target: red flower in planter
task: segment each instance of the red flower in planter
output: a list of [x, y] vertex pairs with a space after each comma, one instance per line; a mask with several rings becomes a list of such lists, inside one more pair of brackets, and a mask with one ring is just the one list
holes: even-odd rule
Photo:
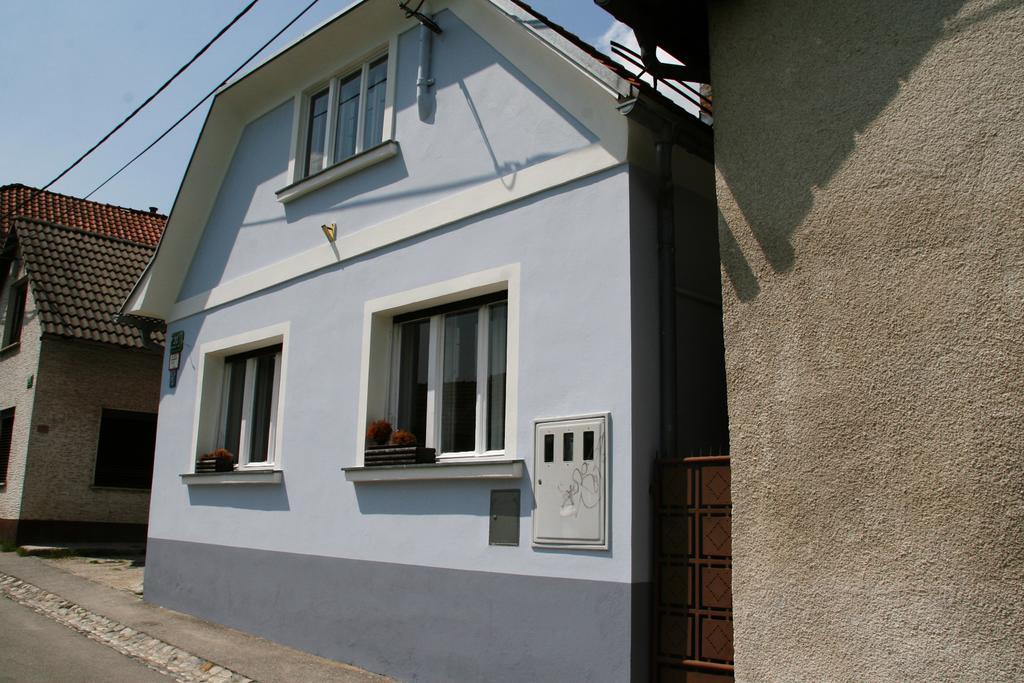
[[387, 443], [392, 434], [393, 430], [391, 424], [385, 420], [377, 420], [369, 424], [366, 434], [366, 439], [378, 445], [383, 445]]
[[417, 444], [417, 437], [411, 432], [404, 430], [398, 430], [391, 436], [391, 444], [398, 446], [413, 446]]

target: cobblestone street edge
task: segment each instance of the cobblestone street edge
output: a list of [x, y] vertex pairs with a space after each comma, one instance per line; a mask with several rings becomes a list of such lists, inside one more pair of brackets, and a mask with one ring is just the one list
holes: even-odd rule
[[7, 598], [144, 664], [152, 669], [186, 683], [254, 683], [251, 679], [144, 633], [90, 611], [61, 597], [6, 574], [0, 573], [0, 592]]

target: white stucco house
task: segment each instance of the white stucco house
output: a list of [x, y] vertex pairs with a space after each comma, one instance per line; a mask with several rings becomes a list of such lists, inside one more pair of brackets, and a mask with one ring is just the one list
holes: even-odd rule
[[[724, 397], [700, 387], [721, 382], [721, 323], [710, 128], [522, 4], [506, 0], [432, 0], [428, 9], [438, 33], [388, 0], [363, 0], [216, 95], [156, 254], [125, 306], [125, 312], [168, 321], [148, 543], [145, 599], [398, 678], [422, 680], [645, 680], [648, 672], [652, 541], [651, 468], [667, 423], [693, 448], [724, 442]], [[367, 424], [380, 418], [412, 433], [437, 455], [432, 463], [370, 465], [365, 461]], [[670, 344], [679, 369], [666, 368], [659, 347], [659, 273], [665, 274], [679, 342]], [[222, 447], [234, 455], [232, 471], [196, 472], [199, 456]], [[679, 391], [676, 406], [659, 398], [659, 378]]]

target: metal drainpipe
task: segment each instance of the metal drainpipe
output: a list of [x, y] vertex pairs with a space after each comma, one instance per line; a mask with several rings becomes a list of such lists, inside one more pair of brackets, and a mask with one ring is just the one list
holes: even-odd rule
[[659, 439], [659, 452], [662, 457], [677, 457], [676, 426], [677, 414], [677, 330], [675, 280], [675, 238], [674, 193], [672, 162], [674, 145], [669, 134], [658, 135], [655, 147], [658, 170], [658, 185], [657, 200], [659, 343], [660, 376], [659, 393], [661, 429]]
[[431, 59], [433, 31], [425, 24], [421, 23], [419, 29], [419, 62], [417, 80], [417, 102], [420, 119], [426, 121], [434, 111], [434, 103], [429, 90], [435, 82], [431, 75]]
[[679, 138], [679, 132], [674, 123], [656, 107], [636, 96], [621, 103], [618, 108], [623, 115], [651, 131], [654, 139], [657, 170], [657, 208], [659, 345], [659, 398], [660, 426], [658, 452], [659, 457], [677, 457], [677, 346], [674, 195], [673, 166], [673, 149]]

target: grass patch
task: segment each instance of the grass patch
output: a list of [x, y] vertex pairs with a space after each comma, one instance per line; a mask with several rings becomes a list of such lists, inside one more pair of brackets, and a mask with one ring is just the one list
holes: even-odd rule
[[4, 543], [0, 543], [0, 552], [13, 552], [17, 550], [18, 546], [12, 543], [6, 542], [2, 542]]

